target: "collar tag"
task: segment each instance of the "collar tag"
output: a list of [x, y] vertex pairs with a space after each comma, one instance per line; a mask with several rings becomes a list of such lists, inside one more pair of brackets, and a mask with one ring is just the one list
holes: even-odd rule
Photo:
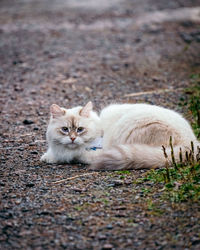
[[98, 149], [102, 149], [103, 139], [104, 138], [101, 137], [97, 138], [93, 141], [91, 143], [86, 149], [87, 150], [94, 150], [94, 151]]

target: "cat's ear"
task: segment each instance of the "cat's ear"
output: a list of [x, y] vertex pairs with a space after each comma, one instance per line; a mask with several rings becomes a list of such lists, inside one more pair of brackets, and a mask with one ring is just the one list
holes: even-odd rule
[[82, 108], [80, 112], [80, 116], [87, 117], [89, 117], [90, 113], [91, 110], [92, 112], [93, 106], [93, 105], [91, 101], [89, 102]]
[[50, 112], [53, 118], [56, 118], [61, 116], [65, 114], [65, 112], [62, 108], [55, 104], [52, 104], [50, 108]]

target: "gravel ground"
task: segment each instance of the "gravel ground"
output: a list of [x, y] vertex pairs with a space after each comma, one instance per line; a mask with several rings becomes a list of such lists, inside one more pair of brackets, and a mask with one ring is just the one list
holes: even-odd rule
[[[54, 103], [68, 107], [85, 104], [88, 100], [92, 100], [97, 111], [108, 104], [117, 102], [124, 103], [146, 102], [160, 105], [184, 112], [183, 108], [177, 104], [183, 95], [182, 90], [190, 84], [189, 76], [200, 71], [199, 48], [200, 36], [200, 0], [177, 0], [173, 1], [155, 0], [104, 0], [100, 1], [84, 0], [37, 1], [31, 0], [0, 0], [0, 94], [1, 112], [0, 132], [1, 136], [0, 201], [0, 249], [173, 249], [200, 249], [200, 222], [199, 203], [190, 203], [174, 204], [162, 200], [162, 185], [156, 185], [152, 183], [138, 184], [135, 181], [145, 175], [145, 171], [131, 171], [127, 173], [115, 172], [90, 172], [85, 165], [53, 165], [41, 164], [39, 158], [46, 148], [45, 133], [49, 115], [49, 106]], [[148, 187], [156, 190], [150, 197], [143, 191]], [[151, 207], [151, 199], [158, 205]]]

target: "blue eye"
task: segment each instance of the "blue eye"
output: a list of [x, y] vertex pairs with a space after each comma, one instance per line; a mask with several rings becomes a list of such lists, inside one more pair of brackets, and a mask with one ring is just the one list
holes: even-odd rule
[[70, 130], [66, 127], [62, 127], [61, 130], [66, 133], [67, 132]]
[[77, 130], [78, 133], [80, 133], [84, 131], [84, 128], [82, 127], [78, 127]]

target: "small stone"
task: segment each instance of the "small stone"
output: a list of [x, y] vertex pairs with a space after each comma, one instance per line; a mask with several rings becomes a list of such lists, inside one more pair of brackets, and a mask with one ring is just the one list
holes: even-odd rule
[[100, 240], [105, 240], [107, 237], [105, 235], [101, 234], [98, 236], [99, 241]]
[[39, 153], [36, 151], [31, 151], [31, 154], [37, 155]]
[[89, 237], [94, 238], [95, 238], [96, 235], [93, 231], [89, 236]]
[[123, 185], [124, 182], [121, 180], [113, 180], [114, 187], [115, 186], [119, 186]]
[[124, 63], [124, 67], [127, 68], [129, 67], [129, 63]]
[[18, 151], [24, 151], [24, 148], [18, 148]]
[[23, 122], [24, 125], [29, 125], [35, 123], [31, 120], [27, 119], [26, 118]]
[[190, 35], [194, 37], [198, 36], [199, 34], [200, 36], [200, 31], [198, 29], [197, 31], [191, 32]]
[[112, 208], [114, 209], [112, 210], [126, 210], [127, 207], [125, 206], [117, 206]]
[[141, 42], [141, 38], [136, 38], [135, 41], [135, 43], [137, 43]]
[[156, 82], [163, 81], [165, 80], [162, 78], [162, 77], [154, 75], [152, 78], [152, 80]]
[[152, 25], [148, 25], [147, 28], [147, 32], [151, 34], [160, 34], [158, 33], [162, 32], [162, 28], [159, 26], [155, 24], [150, 24]]
[[15, 86], [14, 89], [16, 92], [19, 92], [24, 91], [22, 90], [24, 89], [19, 86]]
[[193, 24], [192, 21], [184, 20], [186, 21], [182, 21], [181, 24], [183, 27], [192, 27]]
[[127, 214], [120, 212], [116, 214], [115, 217], [122, 218], [123, 217], [127, 217]]
[[197, 238], [193, 238], [192, 241], [192, 245], [196, 245], [200, 244], [200, 239]]
[[23, 63], [23, 61], [16, 59], [18, 60], [14, 60], [13, 63], [13, 65], [15, 65]]
[[108, 229], [113, 229], [113, 226], [110, 224], [109, 224], [105, 227]]
[[134, 182], [131, 180], [125, 180], [124, 183], [126, 185], [130, 185]]
[[32, 187], [36, 185], [33, 183], [28, 183], [27, 182], [26, 187]]
[[114, 65], [110, 68], [114, 71], [119, 71], [120, 67], [118, 65]]
[[106, 244], [104, 244], [102, 248], [102, 249], [106, 249], [104, 250], [109, 249], [113, 249], [113, 245], [108, 243]]
[[107, 187], [114, 187], [116, 185], [113, 183], [109, 184], [108, 183]]
[[84, 192], [87, 190], [84, 188], [82, 188], [82, 189], [77, 187], [73, 187], [72, 190], [76, 192], [81, 192], [79, 193]]
[[199, 35], [195, 37], [196, 42], [200, 42], [200, 35]]
[[15, 204], [18, 205], [21, 203], [21, 199], [16, 199]]
[[190, 35], [185, 33], [181, 33], [181, 38], [187, 43], [191, 43], [193, 41], [193, 37]]
[[37, 91], [33, 89], [33, 90], [30, 91], [30, 94], [34, 94], [33, 95], [37, 94]]

